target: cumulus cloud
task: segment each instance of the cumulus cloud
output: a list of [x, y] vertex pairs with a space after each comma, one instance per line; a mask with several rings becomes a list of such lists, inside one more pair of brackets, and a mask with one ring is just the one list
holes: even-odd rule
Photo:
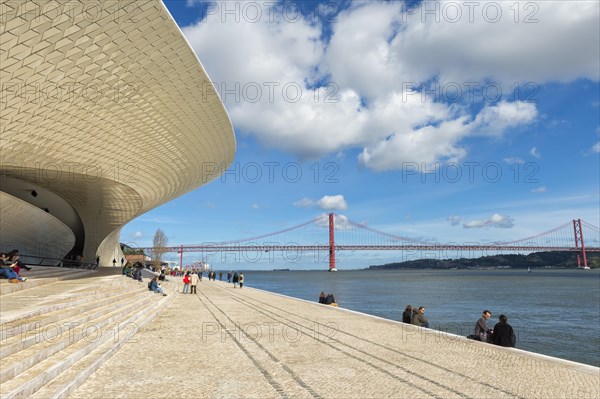
[[367, 146], [359, 156], [360, 163], [375, 170], [383, 170], [400, 169], [405, 162], [423, 162], [432, 164], [438, 161], [449, 162], [457, 162], [464, 158], [467, 152], [465, 148], [460, 145], [460, 140], [470, 135], [500, 135], [508, 128], [531, 122], [537, 117], [537, 111], [535, 105], [522, 102], [501, 102], [496, 105], [484, 107], [474, 120], [469, 120], [467, 116], [447, 119], [436, 126], [431, 125], [412, 130], [395, 133], [372, 146]]
[[600, 153], [600, 141], [596, 143], [591, 149], [591, 151], [596, 153]]
[[317, 201], [316, 204], [318, 207], [324, 210], [346, 210], [348, 207], [343, 195], [336, 195], [330, 196], [326, 195]]
[[540, 152], [539, 151], [536, 147], [532, 147], [530, 151], [530, 154], [536, 158], [540, 158], [541, 156]]
[[321, 209], [326, 210], [346, 210], [348, 207], [343, 195], [325, 195], [320, 199], [315, 201], [309, 198], [305, 197], [300, 200], [295, 202], [293, 205], [297, 207], [308, 207], [315, 206]]
[[135, 232], [132, 237], [134, 239], [138, 239], [143, 237], [143, 233], [139, 230]]
[[[511, 129], [534, 121], [537, 116], [536, 105], [529, 98], [539, 85], [549, 81], [568, 82], [579, 78], [600, 79], [600, 45], [598, 35], [588, 34], [597, 31], [600, 6], [597, 2], [478, 2], [471, 16], [464, 3], [449, 1], [434, 2], [441, 15], [423, 15], [421, 9], [406, 11], [403, 2], [352, 2], [337, 17], [337, 22], [329, 25], [301, 16], [291, 24], [278, 12], [270, 13], [268, 3], [256, 3], [262, 10], [263, 19], [253, 21], [214, 14], [183, 30], [216, 86], [238, 131], [253, 136], [265, 146], [280, 149], [303, 158], [313, 158], [350, 149], [359, 149], [358, 162], [377, 171], [397, 169], [404, 162], [416, 161], [429, 163], [462, 160], [469, 150], [464, 141], [473, 136], [501, 136]], [[500, 7], [500, 20], [491, 23], [483, 11], [488, 3], [490, 9]], [[443, 13], [457, 6], [464, 8], [458, 21]], [[444, 95], [448, 96], [448, 87], [454, 95], [453, 101], [444, 101]], [[515, 83], [521, 88], [518, 95], [512, 95]], [[525, 17], [537, 19], [537, 23], [525, 23]], [[331, 36], [324, 34], [330, 28]]]
[[463, 228], [481, 228], [485, 227], [502, 228], [511, 228], [515, 225], [512, 217], [498, 214], [493, 214], [492, 216], [486, 219], [479, 219], [473, 220], [463, 223]]
[[[348, 217], [344, 215], [338, 214], [334, 214], [334, 226], [336, 230], [348, 230], [352, 229], [352, 225], [349, 221]], [[315, 222], [318, 226], [323, 227], [329, 227], [329, 215], [324, 213], [317, 217]]]

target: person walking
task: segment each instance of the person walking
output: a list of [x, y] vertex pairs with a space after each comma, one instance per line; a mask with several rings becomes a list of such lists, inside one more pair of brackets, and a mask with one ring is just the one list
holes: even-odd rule
[[494, 327], [492, 334], [492, 342], [493, 344], [505, 347], [515, 347], [516, 343], [516, 337], [513, 329], [511, 325], [507, 323], [508, 317], [502, 314], [499, 317], [499, 321]]
[[240, 273], [239, 278], [239, 282], [240, 288], [243, 288], [244, 282], [244, 274], [242, 273]]
[[233, 284], [234, 288], [237, 288], [237, 284], [238, 284], [239, 277], [236, 271], [233, 275]]

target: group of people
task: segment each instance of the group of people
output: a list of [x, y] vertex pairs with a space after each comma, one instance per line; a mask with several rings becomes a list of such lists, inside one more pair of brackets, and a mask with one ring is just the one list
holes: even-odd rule
[[244, 280], [244, 274], [242, 273], [241, 272], [238, 276], [237, 272], [234, 272], [232, 277], [233, 287], [236, 288], [237, 288], [237, 284], [239, 283], [240, 288], [243, 288]]
[[124, 265], [124, 266], [122, 270], [122, 274], [128, 277], [130, 277], [137, 281], [141, 282], [143, 281], [142, 276], [142, 270], [144, 266], [141, 262], [137, 262], [132, 265], [128, 262]]
[[[199, 278], [198, 273], [192, 273], [189, 271], [187, 271], [183, 278], [183, 282], [184, 284], [182, 293], [185, 294], [196, 294], [197, 292], [197, 285], [199, 281]], [[210, 279], [210, 274], [209, 277]]]
[[506, 347], [515, 347], [516, 343], [516, 336], [512, 327], [508, 322], [508, 318], [503, 313], [499, 317], [499, 322], [495, 324], [494, 329], [488, 329], [487, 322], [491, 317], [491, 312], [487, 309], [482, 312], [482, 316], [476, 323], [474, 330], [474, 334], [467, 337], [469, 338]]
[[332, 305], [337, 303], [336, 302], [335, 299], [332, 293], [330, 293], [326, 295], [325, 294], [324, 292], [321, 292], [319, 296], [319, 303], [322, 304]]
[[425, 311], [425, 307], [421, 306], [418, 308], [413, 308], [412, 305], [407, 305], [403, 313], [402, 320], [404, 323], [416, 325], [422, 327], [429, 328], [429, 323], [427, 319], [424, 315]]
[[[495, 324], [494, 329], [488, 329], [487, 322], [493, 314], [487, 309], [482, 312], [481, 318], [475, 323], [474, 334], [468, 336], [468, 338], [506, 347], [515, 347], [516, 343], [516, 337], [513, 328], [508, 322], [508, 318], [503, 313], [499, 317], [499, 322]], [[425, 307], [414, 308], [410, 305], [407, 305], [403, 313], [402, 318], [403, 323], [405, 323], [427, 328], [429, 327], [429, 323], [427, 319], [424, 315], [425, 311]]]
[[22, 277], [20, 274], [20, 269], [31, 270], [31, 268], [20, 261], [19, 251], [16, 249], [6, 253], [0, 253], [0, 277], [3, 277], [9, 280], [10, 283], [21, 283], [27, 281], [27, 277]]

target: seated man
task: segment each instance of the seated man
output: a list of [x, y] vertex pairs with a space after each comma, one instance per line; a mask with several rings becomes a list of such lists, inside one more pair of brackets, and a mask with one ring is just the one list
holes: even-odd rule
[[416, 325], [422, 327], [428, 328], [429, 326], [428, 320], [424, 317], [425, 308], [422, 306], [415, 311], [413, 311], [413, 315], [412, 317], [411, 324]]
[[139, 267], [135, 267], [134, 272], [133, 270], [132, 278], [135, 280], [142, 282], [142, 275], [141, 268]]
[[334, 304], [335, 303], [335, 299], [333, 295], [334, 294], [329, 293], [326, 297], [324, 303], [328, 305]]
[[487, 325], [487, 321], [491, 317], [491, 313], [489, 310], [485, 310], [482, 312], [482, 316], [476, 323], [474, 331], [474, 335], [479, 338], [480, 341], [485, 342], [491, 342], [491, 335], [492, 331], [488, 329]]

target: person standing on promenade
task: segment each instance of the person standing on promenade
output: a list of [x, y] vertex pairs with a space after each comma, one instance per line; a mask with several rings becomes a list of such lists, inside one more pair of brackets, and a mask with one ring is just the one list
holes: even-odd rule
[[427, 319], [424, 317], [425, 307], [421, 306], [422, 307], [419, 307], [417, 311], [413, 313], [411, 324], [416, 325], [422, 327], [429, 328], [429, 324]]
[[240, 273], [239, 278], [239, 282], [240, 288], [243, 288], [244, 280], [244, 274], [242, 273]]
[[234, 272], [233, 277], [233, 282], [234, 288], [237, 288], [237, 284], [239, 279], [237, 272]]
[[190, 276], [190, 294], [196, 294], [197, 292], [196, 290], [197, 284], [199, 280], [198, 275], [195, 273], [191, 273]]
[[219, 280], [222, 281], [223, 272], [221, 270], [219, 273]]
[[412, 320], [412, 317], [413, 309], [411, 305], [407, 305], [403, 313], [402, 318], [402, 322], [407, 324], [411, 324]]
[[187, 271], [183, 279], [184, 286], [183, 287], [183, 294], [188, 294], [191, 280], [190, 279], [190, 273], [188, 272]]
[[487, 326], [487, 321], [491, 316], [491, 312], [487, 309], [482, 312], [482, 316], [476, 323], [474, 331], [475, 336], [479, 337], [480, 341], [485, 342], [491, 342], [491, 332]]
[[231, 279], [232, 275], [230, 270], [227, 274], [227, 277], [228, 283], [231, 283]]
[[492, 335], [492, 342], [493, 344], [505, 347], [515, 347], [516, 343], [516, 337], [513, 329], [511, 325], [507, 323], [507, 316], [501, 314], [499, 317], [499, 322], [494, 327]]

